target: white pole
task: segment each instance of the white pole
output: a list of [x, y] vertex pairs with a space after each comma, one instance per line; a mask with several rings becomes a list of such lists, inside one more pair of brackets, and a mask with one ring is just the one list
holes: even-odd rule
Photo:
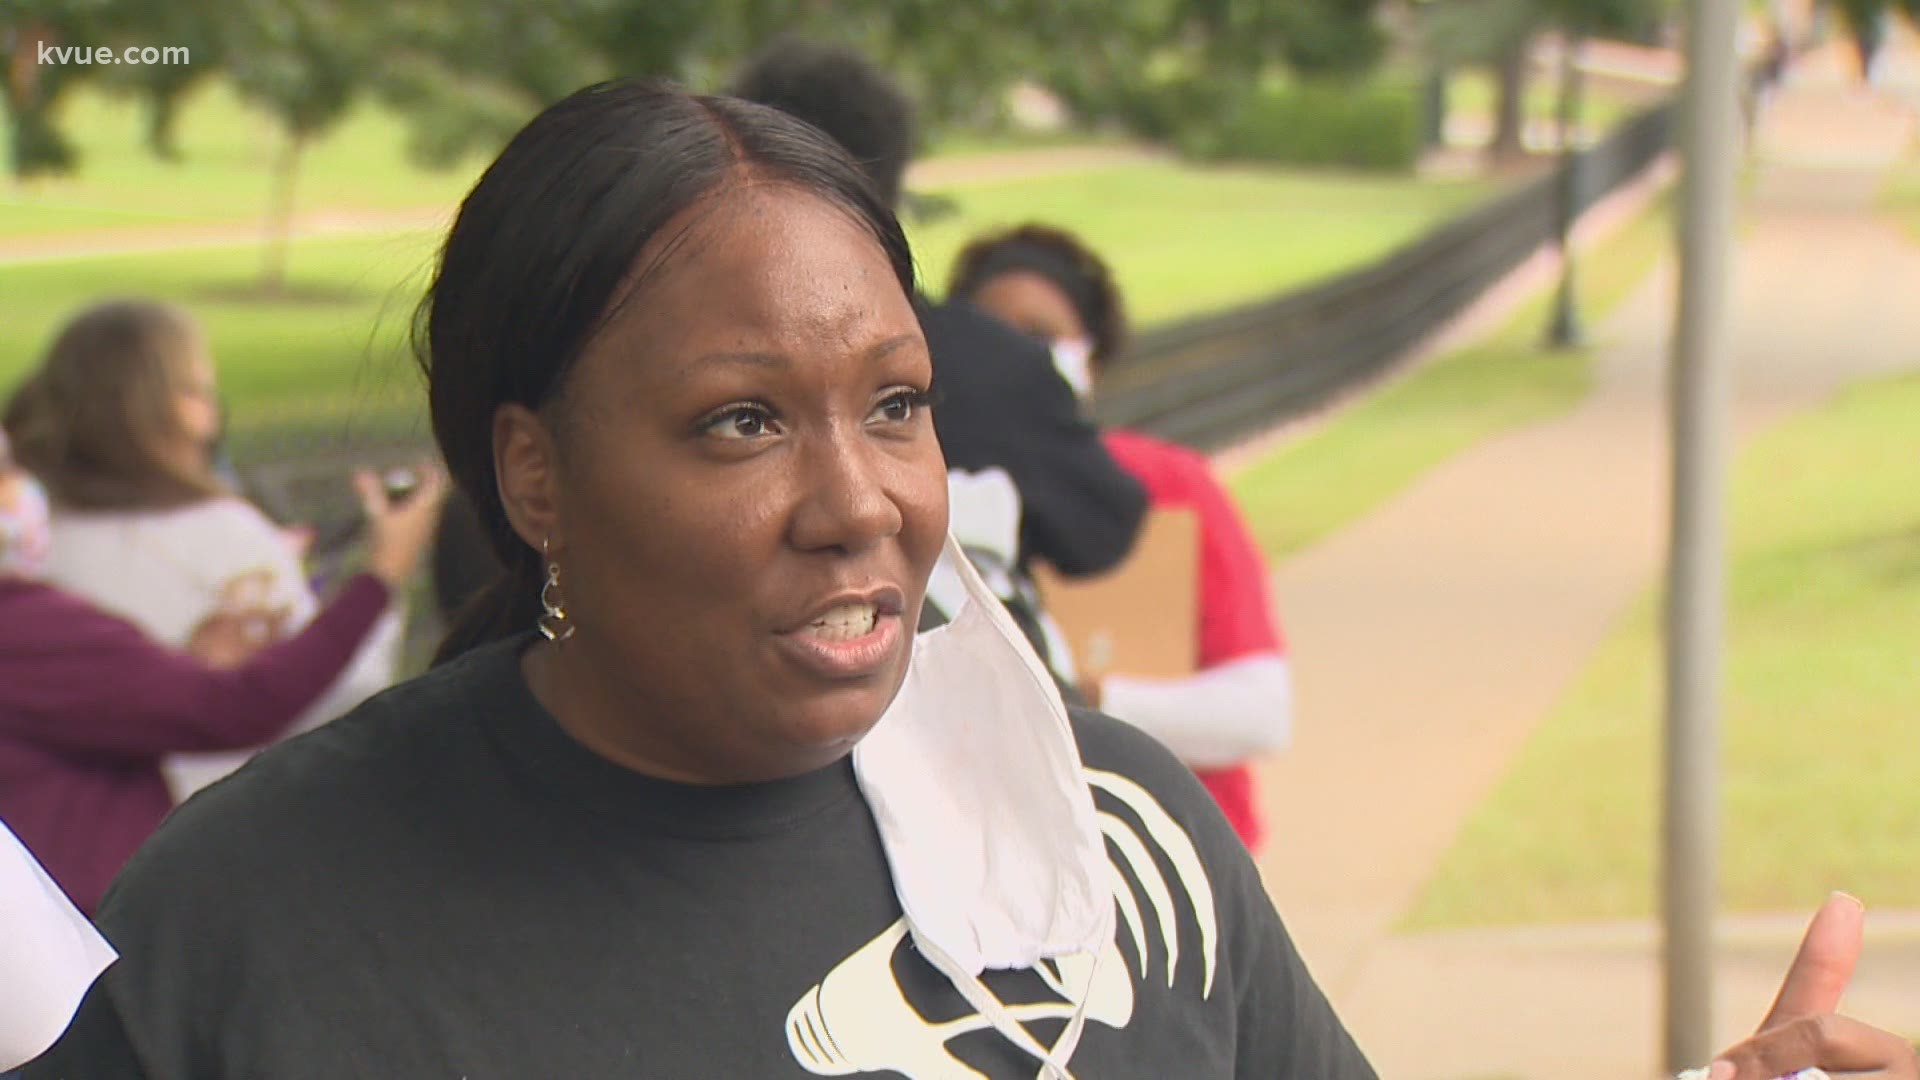
[[1681, 122], [1683, 174], [1680, 205], [1680, 278], [1672, 373], [1673, 470], [1666, 646], [1667, 663], [1664, 846], [1662, 865], [1665, 960], [1665, 1064], [1672, 1070], [1703, 1064], [1715, 1050], [1711, 1025], [1712, 945], [1717, 873], [1717, 737], [1724, 593], [1724, 478], [1728, 439], [1727, 298], [1735, 196], [1738, 94], [1735, 46], [1738, 0], [1688, 0], [1687, 83]]

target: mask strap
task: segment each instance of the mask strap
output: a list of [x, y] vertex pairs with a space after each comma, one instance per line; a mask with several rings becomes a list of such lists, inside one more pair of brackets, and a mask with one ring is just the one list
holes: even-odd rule
[[915, 940], [923, 955], [1000, 1034], [1041, 1063], [1043, 1080], [1076, 1080], [1067, 1066], [1084, 1031], [1088, 1008], [1099, 966], [1100, 953], [1094, 953], [1084, 991], [1055, 1048], [1048, 1049], [1008, 1012], [1004, 1004], [980, 980], [963, 969], [935, 944]]
[[[1050, 672], [1034, 651], [1026, 636], [965, 554], [956, 537], [949, 531], [943, 552], [959, 578], [968, 597], [968, 607], [979, 607], [979, 616], [988, 619], [1019, 655], [1022, 666], [1053, 712], [1065, 723], [1066, 711]], [[945, 612], [951, 621], [958, 621], [962, 611]]]

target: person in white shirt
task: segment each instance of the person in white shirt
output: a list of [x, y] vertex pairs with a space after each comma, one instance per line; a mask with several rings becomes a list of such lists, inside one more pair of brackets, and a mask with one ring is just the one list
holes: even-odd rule
[[[284, 632], [298, 632], [321, 607], [304, 571], [299, 541], [217, 478], [212, 459], [221, 420], [211, 353], [205, 335], [190, 314], [176, 307], [142, 299], [104, 301], [78, 314], [57, 334], [40, 368], [19, 388], [7, 410], [6, 424], [20, 462], [44, 480], [53, 501], [53, 552], [48, 581], [132, 622], [159, 642], [184, 648], [195, 627], [217, 612], [234, 609], [285, 610]], [[402, 637], [402, 616], [396, 605], [368, 638], [341, 676], [290, 730], [305, 731], [341, 714], [393, 681]], [[168, 762], [168, 780], [178, 800], [225, 775], [246, 759], [244, 754], [184, 755]]]

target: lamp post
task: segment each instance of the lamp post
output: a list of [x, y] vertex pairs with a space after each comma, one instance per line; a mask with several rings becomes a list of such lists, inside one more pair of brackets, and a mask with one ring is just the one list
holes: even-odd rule
[[1661, 877], [1664, 965], [1664, 1059], [1670, 1070], [1697, 1064], [1711, 1055], [1712, 940], [1717, 880], [1718, 721], [1725, 568], [1725, 479], [1729, 421], [1727, 303], [1733, 205], [1736, 193], [1737, 65], [1734, 53], [1738, 0], [1689, 0], [1682, 124], [1678, 303], [1672, 354], [1672, 483], [1665, 637], [1666, 667]]
[[1584, 343], [1585, 335], [1579, 314], [1576, 290], [1575, 259], [1572, 235], [1579, 212], [1580, 181], [1583, 158], [1577, 139], [1582, 103], [1583, 79], [1578, 60], [1583, 37], [1569, 26], [1563, 38], [1557, 120], [1560, 155], [1557, 177], [1555, 228], [1560, 260], [1560, 275], [1554, 298], [1547, 343], [1556, 350], [1577, 347]]

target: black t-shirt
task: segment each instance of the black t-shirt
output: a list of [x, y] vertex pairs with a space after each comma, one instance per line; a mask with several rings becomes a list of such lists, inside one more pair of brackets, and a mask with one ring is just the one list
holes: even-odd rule
[[[30, 1080], [214, 1080], [379, 1077], [437, 1080], [871, 1076], [1032, 1078], [1037, 1064], [985, 1023], [910, 944], [871, 816], [846, 762], [791, 780], [743, 787], [695, 788], [641, 776], [598, 757], [568, 737], [534, 699], [518, 671], [520, 640], [489, 647], [384, 694], [318, 731], [275, 748], [179, 809], [127, 868], [106, 899], [99, 924], [123, 956], [92, 991], [63, 1041], [23, 1073]], [[1101, 964], [1072, 1071], [1085, 1078], [1245, 1077], [1344, 1080], [1374, 1075], [1297, 957], [1243, 849], [1194, 778], [1153, 741], [1121, 724], [1087, 712], [1075, 724], [1125, 888], [1115, 941], [1123, 964]], [[985, 984], [1048, 1046], [1064, 1028], [1060, 972], [990, 972]]]

